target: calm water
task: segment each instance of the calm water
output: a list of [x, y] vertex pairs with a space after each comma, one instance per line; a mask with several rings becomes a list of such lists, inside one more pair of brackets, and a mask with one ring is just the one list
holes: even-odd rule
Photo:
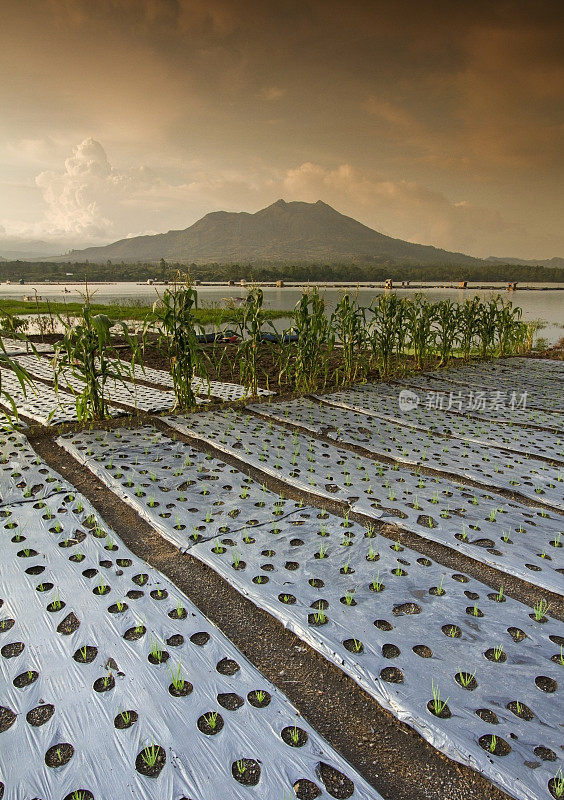
[[[557, 284], [562, 290], [555, 290], [553, 284], [536, 284], [537, 287], [548, 287], [542, 291], [537, 290], [527, 291], [524, 287], [513, 292], [506, 292], [505, 283], [493, 284], [494, 289], [479, 289], [480, 284], [470, 284], [467, 290], [452, 288], [396, 289], [399, 296], [410, 296], [421, 290], [432, 300], [448, 298], [459, 301], [477, 294], [484, 298], [499, 293], [523, 309], [523, 319], [527, 321], [542, 319], [547, 325], [539, 334], [552, 343], [564, 336], [564, 284]], [[92, 284], [90, 288], [95, 302], [108, 303], [116, 302], [125, 303], [142, 302], [150, 305], [157, 297], [157, 291], [162, 292], [164, 288], [133, 282], [120, 283]], [[291, 310], [300, 299], [301, 287], [263, 287], [265, 308]], [[198, 286], [200, 306], [222, 306], [226, 298], [242, 298], [245, 294], [245, 288], [237, 285], [232, 287], [224, 286]], [[76, 301], [81, 299], [82, 284], [70, 283], [57, 285], [37, 284], [35, 288], [44, 299]], [[378, 284], [367, 286], [354, 283], [347, 287], [358, 299], [361, 304], [368, 305], [375, 295], [382, 293], [383, 289]], [[33, 295], [33, 285], [0, 284], [0, 298], [22, 299], [24, 294]], [[343, 294], [343, 284], [339, 287], [320, 285], [320, 290], [324, 295], [328, 311], [332, 310]], [[280, 329], [288, 325], [288, 320], [278, 320], [276, 326]]]

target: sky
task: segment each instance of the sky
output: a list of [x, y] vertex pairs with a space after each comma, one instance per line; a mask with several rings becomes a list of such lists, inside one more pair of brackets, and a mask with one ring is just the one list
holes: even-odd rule
[[559, 0], [504, 1], [309, 0], [0, 0], [0, 254], [47, 249], [53, 253], [141, 234], [186, 228], [210, 210], [255, 211], [279, 199], [325, 202], [387, 235], [484, 257], [489, 255], [544, 259], [564, 255], [564, 4]]

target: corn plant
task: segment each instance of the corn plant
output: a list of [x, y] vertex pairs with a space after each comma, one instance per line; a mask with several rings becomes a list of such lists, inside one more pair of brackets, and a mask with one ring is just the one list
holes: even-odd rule
[[315, 287], [310, 290], [304, 291], [293, 312], [293, 330], [298, 336], [292, 368], [294, 385], [298, 392], [307, 392], [317, 389], [323, 377], [323, 383], [327, 381], [328, 363], [328, 348], [330, 341], [328, 337], [329, 322], [325, 312], [325, 303]]
[[275, 330], [271, 322], [266, 319], [262, 306], [264, 297], [262, 289], [257, 286], [253, 286], [248, 291], [243, 305], [241, 318], [238, 324], [241, 339], [238, 346], [237, 357], [240, 373], [241, 382], [253, 397], [258, 393], [258, 359], [259, 347], [262, 340], [263, 328], [266, 324]]
[[90, 297], [86, 286], [85, 302], [76, 324], [71, 324], [66, 320], [59, 316], [59, 321], [64, 331], [63, 338], [54, 345], [55, 353], [52, 363], [54, 372], [54, 381], [56, 392], [63, 384], [74, 395], [77, 416], [80, 421], [98, 420], [105, 419], [108, 415], [108, 393], [111, 381], [127, 386], [127, 380], [134, 381], [134, 366], [136, 362], [141, 363], [140, 349], [136, 338], [130, 336], [126, 324], [122, 321], [115, 323], [132, 352], [131, 362], [127, 364], [119, 359], [119, 355], [112, 342], [110, 331], [113, 323], [106, 315], [93, 313], [90, 302]]
[[364, 379], [367, 369], [365, 353], [367, 348], [365, 310], [355, 300], [351, 300], [349, 295], [345, 293], [335, 308], [330, 318], [331, 340], [331, 345], [338, 341], [342, 348], [342, 365], [338, 371], [341, 383], [345, 384]]
[[167, 289], [153, 307], [160, 344], [166, 347], [170, 360], [170, 369], [176, 401], [176, 407], [184, 409], [194, 406], [196, 401], [192, 385], [192, 381], [196, 373], [200, 375], [205, 374], [205, 366], [198, 347], [197, 330], [201, 333], [203, 329], [196, 324], [195, 312], [198, 305], [198, 293], [191, 285], [187, 276], [182, 283], [175, 283], [172, 289]]

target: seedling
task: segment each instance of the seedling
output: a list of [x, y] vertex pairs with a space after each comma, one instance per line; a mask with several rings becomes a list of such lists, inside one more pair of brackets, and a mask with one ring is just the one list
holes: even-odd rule
[[290, 730], [290, 738], [293, 744], [296, 745], [298, 744], [300, 736], [300, 732], [296, 725], [295, 727]]
[[208, 726], [213, 730], [217, 727], [218, 711], [214, 711], [207, 714], [203, 716]]
[[498, 661], [500, 660], [504, 652], [503, 645], [499, 645], [499, 646], [494, 647], [493, 651], [494, 653], [494, 658], [497, 662]]
[[247, 767], [245, 761], [242, 759], [238, 760], [237, 760], [236, 764], [237, 770], [239, 775], [243, 775], [246, 771]]
[[182, 668], [180, 660], [179, 662], [176, 671], [174, 671], [170, 668], [172, 683], [176, 691], [181, 692], [183, 691], [185, 684], [185, 680], [181, 673]]
[[497, 744], [497, 739], [494, 733], [491, 737], [491, 738], [489, 746], [489, 750], [491, 753], [495, 753], [495, 751]]
[[449, 698], [445, 701], [440, 700], [440, 689], [434, 684], [434, 680], [432, 678], [432, 691], [433, 697], [432, 704], [435, 715], [440, 716], [447, 705]]
[[552, 605], [543, 598], [540, 599], [533, 607], [534, 617], [537, 622], [541, 621]]
[[157, 761], [159, 751], [154, 742], [154, 740], [151, 745], [145, 747], [141, 754], [142, 759], [147, 768], [150, 769], [154, 767]]
[[459, 670], [458, 675], [459, 680], [463, 687], [467, 689], [475, 677], [476, 671], [472, 674]]

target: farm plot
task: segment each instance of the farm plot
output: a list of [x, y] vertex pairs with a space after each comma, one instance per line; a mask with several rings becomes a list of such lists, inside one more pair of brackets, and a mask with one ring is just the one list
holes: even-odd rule
[[467, 414], [473, 417], [491, 419], [506, 423], [537, 426], [552, 429], [561, 433], [564, 432], [564, 415], [555, 411], [536, 408], [524, 389], [517, 387], [509, 392], [498, 389], [494, 384], [488, 389], [471, 389], [452, 384], [432, 374], [419, 374], [398, 381], [399, 385], [414, 391], [419, 402], [432, 408], [436, 407]]
[[437, 389], [428, 390], [424, 388], [425, 381], [421, 379], [419, 387], [412, 384], [371, 384], [359, 385], [326, 395], [312, 395], [317, 400], [338, 406], [349, 407], [364, 413], [371, 413], [393, 420], [409, 419], [426, 428], [440, 430], [444, 427], [462, 431], [481, 430], [483, 425], [487, 426], [488, 433], [497, 441], [504, 441], [498, 437], [505, 435], [517, 441], [521, 430], [545, 428], [561, 437], [564, 433], [564, 419], [561, 414], [524, 409], [508, 409], [493, 411], [496, 404], [495, 394], [474, 396], [474, 406], [480, 406], [480, 411], [471, 410], [460, 401], [457, 392], [445, 391], [445, 382]]
[[[301, 719], [296, 710], [164, 576], [135, 557], [103, 522], [85, 500], [61, 479], [62, 492], [35, 502], [22, 497], [1, 511], [2, 561], [0, 572], [0, 666], [4, 687], [0, 704], [0, 793], [8, 798], [39, 797], [61, 800], [113, 800], [117, 798], [196, 798], [214, 800], [221, 796], [240, 800], [251, 795], [272, 800], [281, 800], [286, 792], [299, 798], [328, 797], [376, 798], [380, 796]], [[39, 464], [31, 480], [41, 481]]]
[[[359, 413], [374, 420], [383, 419], [431, 431], [439, 435], [451, 436], [459, 439], [514, 452], [527, 456], [542, 455], [560, 462], [564, 459], [564, 434], [547, 431], [534, 430], [511, 424], [501, 424], [497, 422], [478, 419], [471, 419], [461, 414], [450, 414], [445, 410], [430, 408], [418, 404], [401, 410], [399, 396], [401, 390], [394, 386], [388, 385], [389, 394], [369, 390], [373, 387], [361, 386], [326, 395], [312, 395], [316, 401], [331, 408], [340, 408]], [[374, 422], [369, 423], [368, 427], [378, 423]]]
[[551, 360], [516, 358], [509, 358], [487, 362], [483, 362], [466, 365], [455, 365], [446, 372], [442, 373], [445, 377], [468, 378], [472, 380], [485, 380], [489, 382], [499, 379], [508, 381], [514, 384], [518, 381], [529, 383], [536, 387], [539, 383], [542, 389], [546, 387], [554, 388], [561, 396], [562, 392], [562, 381], [564, 377], [564, 371], [563, 362]]
[[184, 434], [206, 442], [301, 490], [323, 498], [340, 500], [348, 504], [351, 509], [388, 523], [392, 522], [423, 537], [451, 547], [473, 558], [551, 590], [559, 592], [562, 584], [564, 518], [553, 511], [534, 508], [441, 478], [422, 474], [416, 471], [380, 463], [302, 434], [292, 433], [264, 421], [229, 409], [207, 414], [166, 417], [166, 423]]
[[532, 614], [531, 609], [462, 574], [454, 572], [355, 523], [306, 506], [298, 516], [284, 518], [276, 532], [265, 527], [244, 535], [240, 533], [196, 545], [190, 552], [220, 573], [225, 579], [349, 674], [384, 707], [420, 732], [430, 743], [450, 757], [476, 768], [516, 798], [550, 798], [548, 785], [559, 768], [561, 735], [559, 706], [564, 663], [562, 626], [544, 616], [545, 606], [541, 601]]
[[437, 373], [427, 373], [454, 385], [476, 390], [487, 390], [494, 386], [497, 390], [501, 390], [508, 394], [516, 390], [520, 393], [527, 392], [527, 403], [531, 407], [564, 412], [564, 392], [562, 388], [562, 379], [555, 380], [545, 376], [533, 375], [523, 370], [499, 370], [492, 365], [491, 369], [484, 368], [490, 365], [483, 365], [482, 370], [475, 367], [470, 371], [466, 371], [459, 367], [455, 369]]
[[[192, 381], [192, 388], [194, 393], [204, 396], [210, 396], [229, 401], [244, 399], [249, 397], [249, 391], [242, 385], [233, 383], [216, 381], [210, 381], [196, 376]], [[134, 364], [134, 376], [136, 380], [143, 380], [161, 386], [173, 387], [172, 375], [164, 370], [147, 367], [142, 368], [139, 364]], [[261, 396], [267, 396], [275, 393], [259, 388], [257, 393]], [[129, 366], [129, 362], [119, 362], [125, 367]]]
[[[2, 344], [1, 349], [10, 356], [25, 354], [30, 352], [30, 347], [25, 340], [1, 337]], [[38, 353], [46, 353], [53, 352], [53, 347], [52, 345], [39, 342], [34, 342], [33, 345]]]
[[40, 460], [26, 438], [20, 434], [15, 432], [0, 433], [0, 510], [14, 502], [33, 501], [44, 499], [53, 494], [58, 494], [64, 491], [60, 476]]
[[182, 549], [224, 533], [230, 533], [263, 525], [271, 525], [300, 508], [298, 503], [283, 499], [238, 470], [181, 442], [176, 442], [153, 427], [145, 426], [132, 432], [124, 429], [105, 432], [81, 432], [60, 437], [57, 441], [79, 461], [83, 463], [164, 536]]
[[[106, 384], [106, 393], [111, 396], [112, 401], [147, 412], [169, 410], [173, 407], [175, 399], [172, 392], [136, 384], [126, 381], [109, 380]], [[52, 382], [54, 378], [53, 366], [49, 360], [43, 358], [39, 359], [34, 356], [23, 356], [18, 358], [18, 362], [27, 370], [31, 376]], [[80, 393], [83, 388], [84, 384], [68, 372], [60, 380], [60, 386], [73, 392]]]
[[[361, 446], [377, 455], [383, 455], [405, 463], [426, 466], [500, 488], [517, 491], [536, 500], [538, 496], [537, 487], [543, 487], [543, 501], [564, 509], [564, 469], [532, 458], [523, 457], [492, 447], [486, 450], [482, 444], [457, 439], [441, 438], [433, 431], [421, 431], [408, 425], [372, 418], [359, 412], [333, 408], [302, 399], [292, 401], [247, 406], [252, 410], [282, 422], [290, 422], [337, 440]], [[562, 447], [553, 449], [562, 457]]]
[[[1, 373], [2, 379], [2, 390], [9, 393], [14, 402], [19, 414], [23, 415], [43, 425], [55, 425], [66, 422], [77, 422], [76, 405], [74, 399], [69, 395], [63, 392], [58, 393], [51, 387], [44, 384], [31, 386], [27, 383], [25, 394], [15, 373], [10, 370], [3, 369]], [[13, 409], [4, 397], [0, 397], [0, 405], [13, 415]], [[113, 416], [119, 416], [126, 412], [109, 406], [109, 413]]]

